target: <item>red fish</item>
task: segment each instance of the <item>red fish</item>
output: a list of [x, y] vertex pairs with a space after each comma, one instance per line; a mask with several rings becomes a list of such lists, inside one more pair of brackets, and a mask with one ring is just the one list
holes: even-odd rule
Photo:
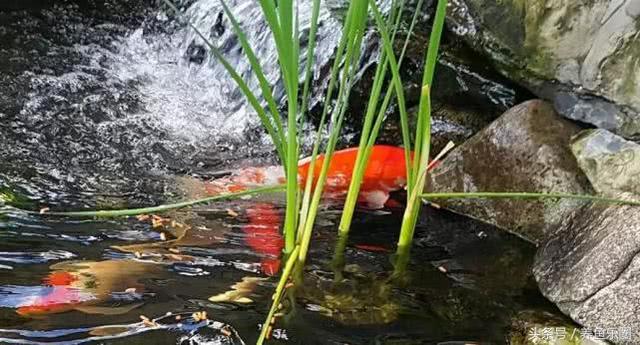
[[[373, 147], [364, 173], [360, 191], [360, 202], [372, 208], [382, 208], [389, 197], [389, 193], [403, 188], [406, 182], [406, 162], [403, 148], [384, 145], [377, 145]], [[207, 193], [211, 195], [232, 192], [238, 192], [265, 185], [275, 185], [284, 183], [284, 175], [281, 167], [270, 166], [268, 167], [254, 167], [242, 169], [230, 176], [209, 182], [205, 186]], [[335, 151], [332, 157], [327, 174], [324, 196], [331, 199], [341, 199], [347, 193], [354, 167], [358, 149], [354, 148]], [[299, 185], [304, 186], [311, 166], [310, 157], [300, 160], [298, 167]], [[315, 186], [324, 161], [324, 155], [318, 155], [313, 168]]]
[[78, 275], [68, 272], [53, 272], [42, 281], [47, 286], [47, 290], [44, 294], [33, 296], [32, 300], [28, 302], [23, 302], [23, 305], [17, 308], [16, 311], [19, 315], [26, 316], [34, 316], [55, 313], [59, 313], [72, 310], [78, 304], [94, 298], [91, 294], [84, 293], [81, 289], [73, 286], [79, 279]]
[[245, 233], [245, 242], [252, 250], [262, 256], [260, 264], [262, 272], [267, 275], [272, 276], [278, 273], [280, 266], [280, 256], [284, 243], [280, 233], [281, 215], [277, 208], [273, 205], [268, 203], [260, 203], [247, 210], [247, 215], [249, 223], [242, 228]]
[[[376, 144], [373, 148], [365, 170], [360, 188], [359, 201], [374, 209], [383, 207], [388, 199], [390, 192], [403, 188], [406, 182], [406, 162], [403, 148]], [[324, 191], [326, 197], [337, 199], [344, 197], [348, 190], [356, 161], [358, 148], [350, 148], [334, 152], [327, 173], [327, 179]], [[300, 161], [298, 171], [302, 183], [306, 182], [307, 175], [310, 169], [310, 157]], [[314, 165], [314, 185], [316, 183], [324, 162], [324, 156], [320, 154]]]
[[[403, 188], [406, 180], [406, 167], [405, 153], [403, 148], [376, 144], [373, 148], [364, 173], [358, 202], [374, 209], [382, 208], [389, 199], [389, 193]], [[260, 263], [262, 272], [267, 275], [273, 275], [278, 272], [280, 265], [280, 255], [283, 245], [283, 240], [280, 233], [281, 215], [274, 205], [266, 203], [260, 203], [247, 210], [248, 224], [243, 227], [246, 237], [245, 243], [255, 252], [263, 257]], [[237, 192], [265, 185], [275, 185], [284, 183], [284, 175], [281, 167], [270, 166], [270, 167], [254, 167], [242, 169], [230, 176], [213, 181], [206, 184], [207, 193], [213, 195], [228, 192]], [[357, 147], [337, 151], [333, 154], [327, 173], [327, 179], [324, 191], [324, 197], [330, 199], [342, 199], [347, 194], [358, 151]], [[311, 158], [305, 158], [298, 163], [299, 185], [304, 186], [311, 168]], [[317, 182], [325, 157], [320, 154], [313, 165], [314, 178], [313, 185]]]
[[103, 302], [108, 301], [112, 298], [112, 294], [117, 292], [129, 294], [130, 297], [137, 299], [139, 293], [144, 291], [144, 286], [137, 281], [142, 274], [156, 276], [159, 269], [151, 264], [128, 261], [106, 260], [96, 262], [88, 261], [64, 262], [56, 264], [51, 267], [53, 271], [43, 279], [41, 286], [30, 286], [22, 287], [23, 293], [17, 300], [15, 307], [18, 314], [24, 317], [36, 317], [75, 310], [80, 312], [92, 314], [114, 315], [126, 313], [135, 308], [139, 307], [141, 303], [126, 304], [115, 307], [104, 307], [99, 305]]

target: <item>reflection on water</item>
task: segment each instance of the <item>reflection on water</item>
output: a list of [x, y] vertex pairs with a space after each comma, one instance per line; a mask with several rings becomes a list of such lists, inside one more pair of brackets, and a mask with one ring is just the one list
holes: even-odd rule
[[[264, 261], [274, 260], [271, 243], [252, 231], [260, 227], [260, 212], [281, 214], [281, 204], [256, 199], [198, 207], [163, 215], [164, 226], [145, 219], [73, 221], [59, 219], [33, 218], [11, 213], [4, 222], [11, 225], [11, 235], [2, 230], [1, 252], [47, 252], [56, 248], [74, 254], [72, 260], [60, 257], [44, 262], [37, 259], [0, 263], [12, 267], [0, 275], [0, 342], [45, 343], [80, 342], [92, 340], [116, 344], [136, 344], [153, 339], [153, 344], [172, 344], [189, 338], [192, 344], [234, 344], [254, 342], [271, 300], [275, 281]], [[501, 343], [507, 335], [513, 316], [523, 310], [553, 310], [539, 294], [529, 275], [534, 247], [482, 224], [440, 211], [428, 210], [418, 230], [406, 280], [400, 285], [389, 281], [393, 258], [387, 250], [393, 248], [400, 223], [399, 215], [383, 212], [358, 214], [352, 235], [346, 246], [343, 270], [336, 275], [331, 262], [336, 236], [337, 212], [327, 210], [322, 213], [303, 284], [296, 289], [297, 299], [289, 317], [280, 317], [277, 326], [291, 344], [307, 344], [304, 339], [317, 339], [320, 344], [365, 344], [376, 338], [380, 344], [406, 338], [425, 342], [458, 340]], [[204, 323], [182, 321], [163, 315], [189, 314], [205, 310], [210, 320]], [[141, 315], [157, 320], [158, 326], [140, 321]], [[236, 329], [240, 338], [233, 340], [226, 334]], [[78, 236], [91, 237], [92, 241], [78, 241]], [[57, 238], [47, 238], [46, 233], [57, 233]], [[234, 327], [223, 331], [224, 324]]]

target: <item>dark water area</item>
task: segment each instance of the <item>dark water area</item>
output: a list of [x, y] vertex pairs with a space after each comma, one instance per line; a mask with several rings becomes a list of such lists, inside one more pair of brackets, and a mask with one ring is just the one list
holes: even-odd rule
[[[162, 11], [155, 1], [101, 1], [9, 2], [0, 5], [0, 343], [42, 344], [254, 344], [269, 307], [276, 280], [271, 275], [279, 266], [279, 220], [283, 211], [280, 198], [219, 203], [166, 214], [160, 219], [77, 220], [27, 214], [1, 205], [3, 201], [34, 210], [49, 206], [52, 210], [132, 207], [183, 199], [204, 193], [200, 181], [215, 176], [218, 171], [275, 162], [271, 146], [250, 109], [223, 69], [206, 55], [195, 33]], [[558, 313], [539, 293], [529, 273], [535, 247], [489, 226], [439, 210], [426, 208], [416, 234], [409, 270], [403, 285], [389, 280], [400, 222], [398, 211], [359, 212], [344, 256], [345, 266], [337, 272], [332, 264], [339, 214], [330, 207], [321, 212], [302, 286], [297, 287], [290, 314], [277, 322], [273, 343], [308, 344], [436, 344], [441, 342], [507, 344], [514, 320], [521, 311]], [[445, 50], [439, 66], [441, 85], [434, 129], [465, 139], [483, 124], [528, 95], [481, 65], [468, 64], [461, 47], [452, 44]], [[201, 0], [182, 3], [188, 18], [211, 36], [245, 77], [252, 73], [240, 50], [238, 42], [218, 14], [221, 8], [218, 0]], [[276, 61], [272, 42], [253, 2], [238, 0], [231, 7], [253, 34], [249, 37], [262, 61]], [[321, 12], [317, 61], [326, 67], [339, 38], [340, 3], [330, 3]], [[453, 111], [476, 115], [475, 126], [465, 127], [445, 116]], [[320, 104], [325, 75], [315, 75], [313, 104]], [[366, 89], [366, 75], [376, 57], [363, 61], [361, 90]], [[421, 68], [418, 55], [408, 59], [407, 71]], [[267, 67], [267, 76], [278, 89], [277, 69]], [[308, 20], [309, 8], [302, 7], [301, 22]], [[207, 320], [191, 314], [206, 310]], [[357, 136], [353, 132], [344, 137], [346, 144]], [[393, 128], [386, 128], [387, 139], [394, 136]]]

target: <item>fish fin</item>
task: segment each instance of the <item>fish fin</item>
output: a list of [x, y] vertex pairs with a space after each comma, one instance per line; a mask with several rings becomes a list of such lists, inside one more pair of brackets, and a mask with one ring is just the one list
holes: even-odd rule
[[388, 192], [380, 191], [382, 190], [373, 191], [361, 193], [362, 197], [361, 197], [367, 208], [375, 210], [384, 208], [386, 202], [389, 200], [390, 196]]

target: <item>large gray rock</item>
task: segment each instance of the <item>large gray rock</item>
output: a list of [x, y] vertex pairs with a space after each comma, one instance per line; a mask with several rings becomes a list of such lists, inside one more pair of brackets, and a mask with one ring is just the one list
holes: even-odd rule
[[[515, 191], [538, 192], [591, 193], [590, 184], [578, 167], [569, 147], [571, 137], [580, 131], [579, 127], [557, 115], [550, 104], [537, 100], [522, 103], [508, 111], [487, 127], [450, 153], [430, 175], [427, 185], [428, 190], [440, 192]], [[492, 224], [517, 234], [536, 243], [542, 243], [564, 218], [582, 203], [569, 199], [536, 201], [530, 200], [452, 200], [435, 200], [439, 204], [451, 210]]]
[[539, 96], [553, 101], [556, 108], [562, 115], [607, 129], [627, 137], [640, 137], [640, 1], [626, 0], [579, 1], [571, 0], [508, 0], [504, 1], [486, 0], [450, 0], [448, 23], [453, 32], [463, 37], [477, 50], [489, 56], [504, 73], [524, 83]]
[[[608, 339], [621, 344], [640, 344], [640, 257], [640, 207], [594, 204], [576, 211], [574, 217], [567, 218], [545, 244], [539, 249], [534, 266], [534, 274], [544, 295], [559, 306], [561, 310], [578, 322], [593, 329], [617, 330], [618, 334], [610, 334]], [[580, 165], [598, 192], [613, 197], [638, 199], [640, 194], [640, 145], [625, 140], [605, 130], [585, 131], [575, 138], [572, 148]]]
[[640, 208], [627, 206], [610, 206], [599, 204], [594, 204], [585, 207], [577, 212], [574, 217], [569, 217], [558, 227], [556, 232], [538, 251], [533, 269], [534, 275], [543, 294], [577, 322], [592, 329], [601, 329], [618, 331], [618, 335], [610, 334], [606, 336], [617, 344], [640, 344], [640, 259], [637, 255], [640, 251]]

